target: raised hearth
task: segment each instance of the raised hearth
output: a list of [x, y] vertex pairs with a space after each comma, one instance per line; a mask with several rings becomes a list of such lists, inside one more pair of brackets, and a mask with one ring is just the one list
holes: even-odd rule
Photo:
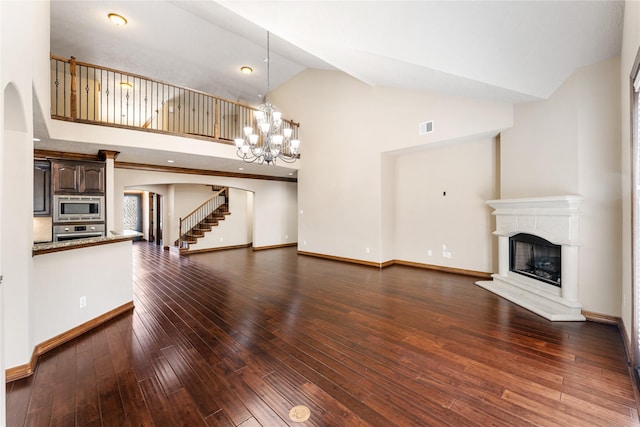
[[[585, 317], [581, 313], [582, 306], [578, 300], [578, 276], [579, 218], [580, 212], [579, 207], [583, 199], [580, 195], [497, 200], [486, 202], [495, 210], [492, 214], [496, 216], [496, 229], [495, 233], [498, 237], [498, 254], [499, 260], [498, 273], [492, 275], [493, 281], [478, 281], [478, 285], [552, 321], [584, 321]], [[521, 233], [537, 236], [561, 247], [561, 286], [557, 286], [535, 278], [510, 270], [510, 247], [509, 238]]]

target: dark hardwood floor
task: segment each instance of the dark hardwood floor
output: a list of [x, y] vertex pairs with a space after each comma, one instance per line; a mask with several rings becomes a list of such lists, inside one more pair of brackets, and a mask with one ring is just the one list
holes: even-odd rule
[[[398, 266], [378, 269], [301, 256], [292, 248], [254, 252], [242, 249], [181, 257], [145, 243], [134, 243], [135, 310], [42, 356], [34, 376], [7, 384], [8, 426], [269, 426], [292, 425], [341, 426], [489, 426], [619, 426], [640, 425], [620, 333], [616, 326], [587, 322], [549, 322], [474, 285], [474, 278]], [[289, 420], [289, 409], [302, 403], [311, 409], [309, 421], [299, 424]]]

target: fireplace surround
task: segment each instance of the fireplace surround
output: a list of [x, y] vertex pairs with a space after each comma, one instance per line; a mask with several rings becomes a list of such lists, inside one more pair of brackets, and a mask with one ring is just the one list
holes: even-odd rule
[[[492, 200], [486, 203], [494, 209], [493, 214], [496, 218], [496, 230], [494, 234], [498, 236], [498, 273], [492, 275], [493, 281], [478, 281], [478, 285], [552, 321], [585, 321], [584, 317], [581, 313], [582, 306], [579, 301], [578, 276], [579, 220], [582, 197], [575, 195], [514, 199]], [[530, 236], [529, 241], [539, 245], [549, 247], [549, 251], [539, 250], [535, 260], [511, 260], [510, 255], [513, 251], [513, 237], [520, 235]], [[544, 280], [525, 270], [533, 269], [546, 270], [542, 275], [549, 275], [549, 280]], [[519, 262], [521, 271], [512, 267]], [[552, 274], [557, 269], [557, 278]]]

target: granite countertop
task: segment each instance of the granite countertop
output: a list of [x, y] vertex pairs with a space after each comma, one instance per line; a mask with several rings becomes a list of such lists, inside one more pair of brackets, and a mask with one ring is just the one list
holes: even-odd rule
[[70, 250], [87, 247], [113, 243], [124, 241], [143, 236], [140, 232], [128, 230], [122, 231], [110, 231], [107, 236], [99, 237], [94, 237], [57, 242], [37, 243], [33, 245], [32, 254], [34, 256], [49, 253]]

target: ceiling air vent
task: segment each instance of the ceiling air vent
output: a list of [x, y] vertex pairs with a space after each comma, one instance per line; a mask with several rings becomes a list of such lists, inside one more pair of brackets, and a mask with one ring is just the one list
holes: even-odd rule
[[419, 123], [419, 135], [424, 135], [433, 131], [433, 121], [429, 121], [425, 122]]

